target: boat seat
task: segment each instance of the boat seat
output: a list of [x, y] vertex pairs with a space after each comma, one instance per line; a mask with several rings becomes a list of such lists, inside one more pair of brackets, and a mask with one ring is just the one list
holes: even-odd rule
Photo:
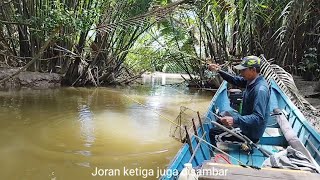
[[[235, 145], [230, 144], [227, 152], [233, 157], [240, 160], [241, 162], [246, 164], [249, 165], [260, 167], [267, 158], [261, 152], [255, 148], [254, 147], [253, 152], [252, 154], [248, 154], [248, 153], [242, 150], [241, 150], [239, 145]], [[283, 150], [284, 148], [280, 146], [258, 144], [259, 147], [261, 147], [270, 152], [273, 154]], [[230, 160], [232, 163], [233, 164], [240, 164], [234, 159], [230, 158]]]
[[281, 132], [280, 128], [273, 128], [269, 127], [267, 128], [266, 128], [264, 133], [263, 136], [264, 137], [272, 137], [283, 136], [282, 132]]
[[281, 128], [271, 128], [267, 127], [262, 137], [259, 142], [259, 144], [268, 145], [280, 146], [284, 146], [288, 143], [287, 142], [280, 129]]
[[[259, 167], [261, 167], [262, 164], [267, 157], [264, 156], [260, 151], [255, 148], [253, 150], [252, 154], [249, 154], [241, 149], [240, 145], [236, 144], [218, 143], [217, 142], [218, 147], [222, 150], [227, 152], [232, 156], [244, 163], [248, 165], [253, 165]], [[259, 146], [272, 153], [275, 153], [280, 151], [283, 150], [283, 144], [286, 144], [286, 141], [280, 129], [278, 128], [266, 128], [266, 129], [263, 136], [257, 144]], [[234, 164], [238, 164], [238, 162], [234, 160], [236, 159], [229, 158], [228, 160], [229, 160]]]

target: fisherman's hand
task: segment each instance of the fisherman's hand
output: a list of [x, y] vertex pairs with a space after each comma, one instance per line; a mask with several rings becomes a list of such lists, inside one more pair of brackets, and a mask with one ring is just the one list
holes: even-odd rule
[[221, 117], [220, 122], [221, 120], [221, 123], [227, 127], [232, 127], [234, 125], [234, 121], [233, 117], [229, 116], [223, 116], [225, 117]]
[[220, 64], [209, 64], [208, 67], [209, 70], [212, 71], [218, 71], [222, 68], [218, 65]]

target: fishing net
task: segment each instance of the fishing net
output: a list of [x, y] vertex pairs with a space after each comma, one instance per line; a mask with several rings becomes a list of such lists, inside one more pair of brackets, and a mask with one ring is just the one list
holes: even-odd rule
[[[175, 123], [176, 124], [172, 124], [170, 128], [170, 136], [177, 140], [181, 142], [185, 142], [186, 134], [186, 130], [187, 128], [189, 135], [191, 132], [191, 134], [195, 133], [193, 126], [198, 127], [200, 123], [200, 119], [199, 121], [200, 117], [203, 124], [204, 118], [199, 113], [187, 107], [183, 106], [180, 107], [180, 112], [179, 114], [174, 121]], [[193, 123], [194, 121], [194, 125]]]

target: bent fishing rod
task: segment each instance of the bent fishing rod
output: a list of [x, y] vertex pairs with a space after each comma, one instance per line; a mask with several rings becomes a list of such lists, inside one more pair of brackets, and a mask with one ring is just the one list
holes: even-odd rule
[[[256, 144], [249, 138], [245, 135], [241, 133], [237, 133], [232, 130], [233, 128], [232, 126], [231, 129], [228, 128], [215, 121], [211, 121], [211, 123], [212, 123], [219, 128], [231, 134], [241, 140], [248, 144], [250, 146], [255, 148], [261, 152], [264, 156], [269, 157], [273, 154], [272, 153], [265, 149], [261, 147], [260, 147]], [[220, 120], [222, 117], [219, 116], [215, 113], [210, 111], [210, 113], [214, 115], [216, 118]]]
[[[208, 142], [204, 139], [194, 134], [192, 135], [194, 136], [205, 143], [209, 146], [224, 154], [232, 159], [236, 160], [240, 165], [244, 167], [248, 167], [247, 165], [238, 159], [232, 156], [226, 152], [222, 150]], [[152, 109], [151, 109], [145, 105], [134, 99], [125, 94], [123, 94], [124, 96], [140, 105], [150, 110], [158, 115], [163, 119], [168, 121], [173, 124], [182, 129], [185, 130], [184, 128], [175, 122], [164, 116], [157, 112]], [[252, 168], [256, 169], [256, 167], [252, 167]], [[252, 166], [248, 166], [250, 167]]]
[[[241, 140], [250, 145], [258, 150], [267, 157], [268, 157], [273, 154], [259, 146], [258, 146], [254, 143], [247, 137], [245, 135], [239, 134], [236, 133], [222, 125], [214, 121], [210, 121], [222, 129], [230, 133]], [[158, 115], [162, 118], [166, 120], [180, 128], [184, 130], [184, 128], [180, 126], [180, 125], [166, 117], [159, 113], [151, 109], [145, 105], [136, 100], [132, 98], [127, 95], [123, 94], [123, 95], [129, 99], [150, 110]], [[202, 141], [221, 152], [222, 150], [208, 142], [203, 139], [202, 140]], [[210, 112], [218, 118], [220, 119], [221, 117], [216, 114], [212, 112]], [[246, 165], [239, 160], [236, 160], [240, 163], [240, 165], [244, 166]], [[225, 152], [223, 153], [226, 154], [231, 158], [234, 159], [237, 159], [235, 158]], [[201, 137], [197, 137], [194, 133], [194, 135], [196, 138], [200, 138]]]
[[[231, 127], [231, 129], [228, 128], [215, 121], [212, 120], [207, 117], [204, 118], [211, 120], [209, 121], [219, 128], [231, 134], [251, 147], [255, 148], [261, 152], [264, 156], [269, 157], [274, 154], [271, 153], [271, 152], [261, 147], [260, 147], [256, 144], [249, 138], [243, 134], [239, 132], [235, 132], [233, 131], [233, 127]], [[208, 112], [210, 113], [216, 117], [216, 118], [220, 120], [222, 117], [211, 111]], [[192, 111], [196, 112], [193, 110], [192, 110]]]

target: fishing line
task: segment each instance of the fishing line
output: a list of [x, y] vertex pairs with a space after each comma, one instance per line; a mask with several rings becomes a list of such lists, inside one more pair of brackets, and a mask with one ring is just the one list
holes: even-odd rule
[[202, 138], [194, 134], [192, 135], [194, 136], [205, 143], [211, 147], [212, 147], [220, 152], [225, 155], [237, 161], [238, 163], [239, 161], [239, 164], [246, 167], [246, 165], [242, 162], [234, 157], [230, 155], [224, 151], [213, 145]]
[[122, 95], [124, 96], [138, 104], [153, 112], [158, 115], [162, 118], [177, 126], [179, 126], [181, 129], [180, 125], [179, 125], [175, 122], [159, 113], [156, 111], [145, 105], [141, 103], [135, 99], [134, 99], [131, 97], [125, 94]]
[[[124, 96], [140, 105], [155, 113], [165, 120], [166, 120], [175, 125], [181, 129], [185, 130], [184, 129], [184, 128], [180, 126], [180, 125], [166, 117], [157, 112], [145, 105], [136, 100], [129, 96], [125, 94], [123, 94]], [[204, 139], [198, 136], [193, 133], [192, 135], [199, 139], [211, 147], [217, 150], [227, 156], [237, 161], [242, 166], [248, 167], [244, 164], [244, 163], [234, 157], [230, 155], [224, 151], [215, 146], [208, 142]]]
[[[177, 89], [170, 86], [168, 86], [177, 92], [183, 95], [184, 95], [186, 94], [178, 90]], [[190, 102], [194, 99], [195, 95], [196, 94], [191, 95], [193, 96], [187, 101]]]

